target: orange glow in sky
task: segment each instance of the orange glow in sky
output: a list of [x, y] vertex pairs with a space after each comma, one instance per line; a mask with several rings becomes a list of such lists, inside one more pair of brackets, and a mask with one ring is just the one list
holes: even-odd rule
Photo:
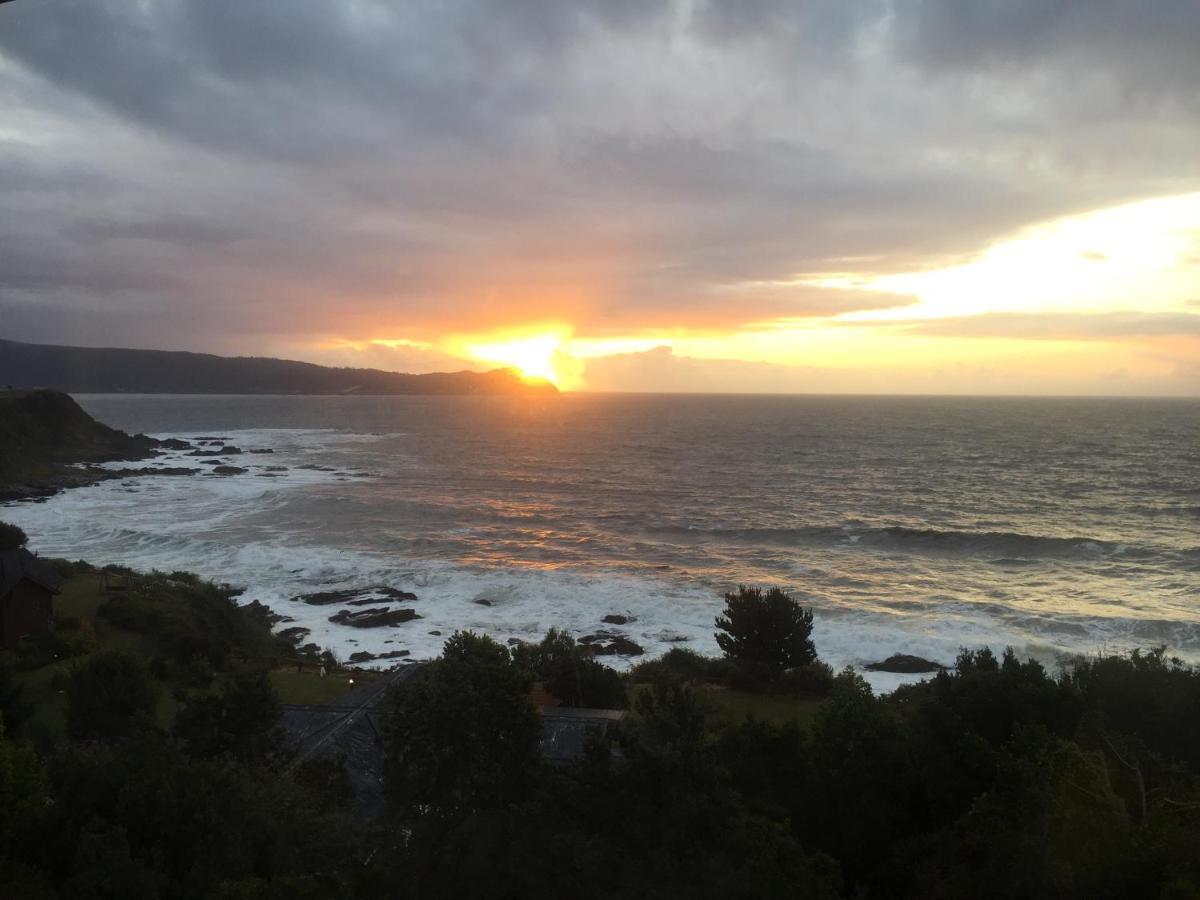
[[555, 365], [563, 339], [563, 333], [548, 332], [525, 336], [481, 342], [465, 342], [461, 348], [471, 357], [481, 361], [515, 368], [527, 379], [543, 379], [564, 388], [565, 375]]
[[[597, 320], [583, 302], [553, 320], [527, 321], [514, 309], [512, 326], [491, 330], [482, 320], [477, 331], [420, 334], [426, 339], [391, 337], [345, 345], [360, 352], [361, 363], [397, 370], [512, 367], [528, 379], [547, 380], [562, 390], [663, 390], [820, 392], [1131, 393], [1197, 393], [1200, 373], [1200, 192], [1142, 201], [1032, 225], [982, 248], [975, 257], [944, 269], [800, 276], [772, 284], [775, 291], [827, 289], [846, 293], [847, 311], [690, 330], [684, 310], [675, 325]], [[878, 309], [855, 309], [854, 295], [863, 291], [906, 297], [912, 301]], [[361, 356], [364, 346], [376, 355]]]

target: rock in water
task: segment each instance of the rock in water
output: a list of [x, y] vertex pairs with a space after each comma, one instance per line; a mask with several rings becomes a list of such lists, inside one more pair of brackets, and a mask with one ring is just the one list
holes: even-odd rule
[[330, 622], [361, 628], [386, 627], [401, 624], [412, 620], [421, 618], [414, 610], [405, 608], [392, 610], [386, 607], [375, 608], [356, 611], [342, 610], [329, 618]]
[[600, 632], [579, 639], [579, 643], [587, 647], [594, 656], [618, 655], [623, 656], [641, 656], [644, 652], [643, 648], [625, 636], [606, 632]]
[[866, 665], [865, 668], [870, 671], [895, 673], [900, 674], [918, 674], [938, 672], [948, 668], [940, 664], [917, 656], [902, 654], [894, 654], [883, 661]]
[[356, 588], [318, 592], [300, 595], [290, 598], [291, 602], [301, 601], [310, 605], [326, 605], [340, 603], [348, 605], [361, 605], [376, 604], [389, 600], [401, 602], [415, 602], [419, 599], [414, 593], [385, 586], [374, 586], [366, 588]]
[[601, 621], [607, 624], [618, 625], [625, 625], [630, 623], [636, 621], [636, 617], [619, 614], [611, 614], [603, 617]]

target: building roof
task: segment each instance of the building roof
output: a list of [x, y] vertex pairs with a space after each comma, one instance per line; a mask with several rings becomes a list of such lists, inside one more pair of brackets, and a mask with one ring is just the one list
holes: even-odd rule
[[310, 759], [340, 757], [355, 795], [357, 809], [361, 817], [369, 818], [381, 811], [384, 805], [382, 778], [384, 756], [379, 741], [381, 705], [389, 686], [410, 676], [418, 667], [411, 666], [398, 669], [362, 684], [325, 705], [284, 705], [283, 710], [283, 727], [286, 740], [295, 754], [295, 765]]
[[552, 762], [565, 763], [582, 757], [592, 734], [602, 736], [606, 734], [609, 727], [623, 720], [627, 713], [623, 710], [555, 707], [542, 707], [540, 711], [542, 716], [542, 736], [540, 747], [544, 757]]
[[52, 592], [57, 593], [64, 580], [52, 567], [24, 548], [12, 550], [0, 551], [0, 597], [6, 596], [21, 580], [28, 580]]

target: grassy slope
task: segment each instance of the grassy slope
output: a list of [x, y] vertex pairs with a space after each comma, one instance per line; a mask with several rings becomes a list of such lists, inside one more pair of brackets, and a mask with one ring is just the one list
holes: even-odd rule
[[[158, 654], [160, 648], [152, 635], [140, 634], [114, 625], [97, 615], [97, 610], [107, 597], [102, 591], [99, 573], [73, 575], [63, 586], [62, 593], [54, 599], [55, 617], [75, 617], [91, 623], [98, 640], [97, 650], [118, 649], [149, 659]], [[17, 681], [24, 687], [26, 700], [34, 706], [34, 713], [23, 729], [25, 735], [59, 735], [65, 728], [66, 695], [55, 689], [56, 674], [68, 675], [74, 665], [87, 657], [76, 657], [30, 671], [17, 673]], [[324, 678], [307, 668], [303, 673], [285, 669], [271, 672], [269, 677], [284, 704], [317, 704], [329, 702], [352, 687], [351, 679], [365, 677], [359, 673], [335, 672]], [[160, 725], [170, 728], [179, 704], [171, 693], [176, 684], [169, 681], [161, 682], [157, 716]], [[217, 690], [226, 676], [218, 674], [210, 689]]]

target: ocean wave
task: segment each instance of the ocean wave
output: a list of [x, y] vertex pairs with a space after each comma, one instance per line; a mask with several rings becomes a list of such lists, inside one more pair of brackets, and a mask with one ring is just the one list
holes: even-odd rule
[[947, 530], [899, 526], [865, 527], [852, 525], [832, 526], [804, 526], [788, 528], [727, 528], [719, 526], [671, 526], [654, 526], [649, 531], [694, 539], [783, 545], [854, 546], [882, 550], [970, 555], [983, 555], [996, 565], [1018, 565], [1037, 559], [1097, 559], [1114, 556], [1133, 559], [1156, 557], [1173, 551], [1082, 536], [1050, 536], [998, 531]]

